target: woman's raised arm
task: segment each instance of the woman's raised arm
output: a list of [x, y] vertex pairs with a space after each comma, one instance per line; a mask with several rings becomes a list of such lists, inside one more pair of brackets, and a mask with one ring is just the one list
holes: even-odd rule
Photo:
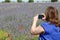
[[36, 25], [38, 20], [38, 16], [37, 14], [34, 18], [33, 23], [31, 27], [31, 34], [37, 35], [43, 33], [44, 31], [43, 27], [39, 25], [38, 28]]

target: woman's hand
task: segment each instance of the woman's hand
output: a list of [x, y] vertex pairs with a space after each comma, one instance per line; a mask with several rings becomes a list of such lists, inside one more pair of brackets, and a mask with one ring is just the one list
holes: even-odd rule
[[38, 19], [38, 13], [35, 17], [34, 15], [34, 21], [36, 21], [37, 23]]

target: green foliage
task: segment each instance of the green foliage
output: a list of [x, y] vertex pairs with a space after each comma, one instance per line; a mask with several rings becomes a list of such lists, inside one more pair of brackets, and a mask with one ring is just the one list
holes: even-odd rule
[[5, 2], [10, 2], [10, 0], [5, 0]]
[[34, 37], [30, 40], [38, 40], [38, 37]]
[[4, 31], [3, 32], [0, 28], [0, 40], [10, 40], [8, 36], [8, 33]]
[[12, 21], [12, 17], [10, 15], [7, 19], [10, 21]]
[[29, 0], [29, 2], [34, 2], [34, 0]]
[[17, 2], [22, 2], [22, 0], [17, 0]]
[[26, 35], [24, 35], [16, 37], [16, 40], [38, 40], [38, 37], [37, 36], [35, 37], [30, 38], [30, 37]]
[[57, 2], [59, 0], [51, 0], [51, 2]]

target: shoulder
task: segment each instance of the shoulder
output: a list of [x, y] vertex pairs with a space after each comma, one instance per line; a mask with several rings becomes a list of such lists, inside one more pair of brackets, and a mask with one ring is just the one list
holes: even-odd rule
[[45, 21], [41, 23], [45, 24], [49, 24], [51, 22]]
[[42, 21], [41, 26], [45, 26], [49, 25], [49, 22], [43, 22]]
[[42, 22], [41, 25], [43, 28], [45, 32], [51, 32], [52, 28], [53, 29], [50, 24], [49, 22]]

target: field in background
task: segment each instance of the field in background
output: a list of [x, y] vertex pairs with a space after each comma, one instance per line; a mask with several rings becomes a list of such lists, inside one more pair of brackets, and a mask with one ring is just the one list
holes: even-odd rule
[[[37, 40], [38, 37], [35, 37], [30, 34], [30, 27], [31, 27], [34, 15], [44, 13], [45, 9], [49, 6], [55, 6], [58, 10], [60, 15], [60, 3], [0, 3], [0, 29], [9, 33], [11, 36], [13, 40]], [[39, 25], [41, 23], [40, 21]], [[38, 24], [37, 23], [37, 25], [38, 25]]]

